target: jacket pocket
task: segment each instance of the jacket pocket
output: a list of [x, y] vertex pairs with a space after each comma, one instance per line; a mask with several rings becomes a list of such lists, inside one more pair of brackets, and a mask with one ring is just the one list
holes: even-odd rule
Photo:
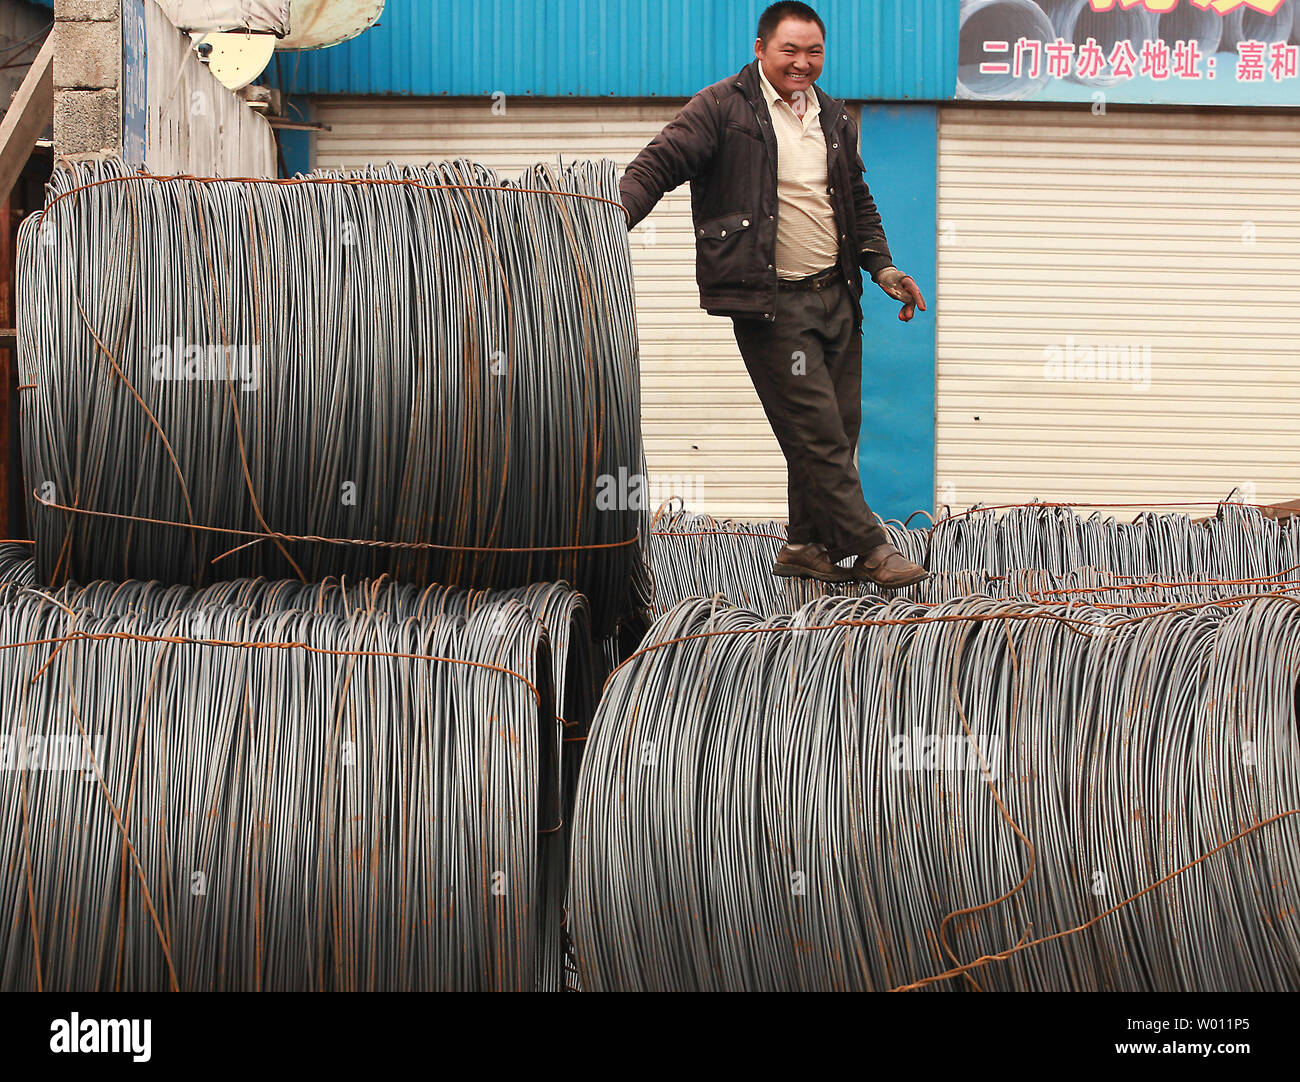
[[696, 240], [719, 240], [723, 241], [742, 233], [753, 225], [754, 217], [752, 213], [745, 211], [721, 216], [699, 223], [696, 227]]
[[737, 134], [749, 138], [761, 146], [765, 145], [764, 137], [761, 131], [755, 127], [751, 127], [739, 121], [733, 120], [727, 122], [726, 126], [728, 134]]
[[760, 260], [757, 245], [760, 235], [753, 211], [739, 211], [699, 222], [696, 226], [696, 272], [702, 294], [735, 295], [749, 290], [761, 277], [757, 269]]

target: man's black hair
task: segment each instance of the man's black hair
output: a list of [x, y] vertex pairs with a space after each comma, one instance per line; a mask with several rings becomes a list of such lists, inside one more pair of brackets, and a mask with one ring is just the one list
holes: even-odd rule
[[804, 21], [816, 23], [824, 38], [826, 34], [825, 25], [814, 9], [807, 4], [793, 0], [781, 0], [770, 5], [762, 14], [758, 23], [757, 35], [765, 47], [782, 20], [792, 17]]

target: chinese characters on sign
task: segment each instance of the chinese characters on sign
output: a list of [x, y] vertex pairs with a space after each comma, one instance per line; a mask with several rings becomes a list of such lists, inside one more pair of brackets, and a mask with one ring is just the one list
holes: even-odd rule
[[[1077, 46], [1059, 37], [1050, 41], [1020, 37], [1014, 44], [1007, 40], [987, 40], [982, 43], [987, 56], [1005, 56], [1005, 60], [986, 60], [979, 65], [980, 74], [1036, 78], [1043, 74], [1059, 79], [1074, 77], [1088, 81], [1105, 75], [1114, 80], [1126, 80], [1139, 76], [1159, 80], [1216, 78], [1216, 57], [1203, 55], [1196, 41], [1178, 41], [1172, 45], [1162, 40], [1145, 40], [1135, 52], [1134, 43], [1122, 39], [1107, 53], [1092, 36]], [[1238, 83], [1296, 80], [1300, 66], [1300, 44], [1249, 40], [1238, 42], [1234, 76]], [[1143, 0], [1149, 8], [1168, 0]], [[1107, 0], [1093, 0], [1094, 5]]]
[[[1286, 0], [1186, 0], [1191, 6], [1224, 15], [1241, 8], [1247, 8], [1262, 14], [1275, 15], [1282, 7]], [[1090, 9], [1099, 13], [1111, 10], [1117, 6], [1121, 9], [1139, 7], [1156, 14], [1170, 13], [1177, 7], [1179, 0], [1090, 0]]]

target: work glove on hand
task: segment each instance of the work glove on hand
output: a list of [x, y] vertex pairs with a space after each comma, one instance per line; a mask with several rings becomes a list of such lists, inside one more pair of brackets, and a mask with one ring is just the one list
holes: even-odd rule
[[904, 274], [897, 268], [891, 265], [880, 270], [875, 279], [880, 288], [895, 300], [905, 302], [899, 313], [899, 320], [906, 322], [912, 319], [918, 306], [921, 311], [926, 311], [926, 304], [921, 291], [912, 277]]

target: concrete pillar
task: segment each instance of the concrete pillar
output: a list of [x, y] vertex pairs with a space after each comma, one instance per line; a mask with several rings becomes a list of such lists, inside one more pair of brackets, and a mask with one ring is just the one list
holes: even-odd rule
[[56, 157], [75, 158], [121, 154], [121, 0], [55, 0], [54, 40], [55, 44], [54, 75], [55, 99], [53, 129]]

